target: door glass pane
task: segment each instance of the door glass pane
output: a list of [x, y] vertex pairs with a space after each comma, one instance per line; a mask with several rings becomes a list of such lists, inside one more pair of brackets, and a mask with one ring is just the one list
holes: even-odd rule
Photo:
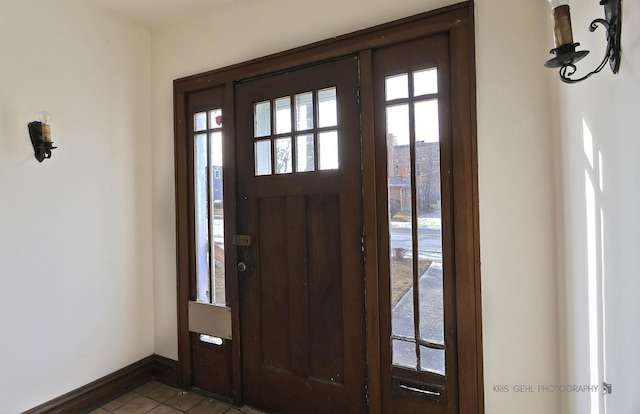
[[292, 158], [291, 137], [275, 139], [276, 159], [276, 174], [291, 173], [292, 171]]
[[312, 133], [307, 135], [301, 135], [296, 137], [296, 172], [306, 172], [315, 170], [314, 163], [314, 137]]
[[255, 176], [269, 175], [272, 173], [271, 162], [271, 140], [261, 140], [255, 142]]
[[207, 113], [205, 112], [199, 112], [194, 114], [194, 131], [201, 131], [206, 130], [207, 120]]
[[[413, 270], [412, 257], [407, 257], [408, 251], [401, 247], [395, 247], [392, 251], [391, 263], [392, 275], [392, 335], [395, 337], [408, 338], [412, 340], [415, 338], [414, 315], [413, 280]], [[394, 361], [401, 356], [394, 348]], [[399, 253], [404, 255], [402, 259], [397, 258]], [[415, 354], [415, 347], [413, 347], [410, 353]]]
[[426, 273], [422, 274], [420, 278], [420, 338], [427, 341], [444, 344], [444, 317], [442, 267], [442, 252], [440, 166], [438, 105], [437, 99], [415, 102], [416, 157], [416, 166], [417, 172], [416, 179], [418, 208], [420, 212], [418, 223], [419, 244], [421, 252], [429, 261], [430, 265]]
[[397, 340], [393, 340], [392, 346], [394, 351], [393, 358], [393, 364], [399, 366], [415, 370], [417, 366], [417, 357], [415, 345], [414, 343]]
[[196, 213], [195, 211], [196, 259], [196, 301], [225, 306], [224, 241], [222, 142], [222, 110], [218, 108], [194, 114], [194, 129], [209, 130], [209, 134], [201, 133], [194, 135], [194, 182]]
[[421, 360], [421, 370], [425, 371], [429, 371], [435, 373], [443, 375], [445, 374], [445, 351], [441, 349], [433, 349], [428, 347], [420, 346]]
[[[386, 114], [388, 159], [388, 188], [389, 210], [390, 252], [390, 261], [392, 325], [392, 335], [411, 338], [415, 338], [413, 287], [413, 276], [414, 272], [413, 259], [412, 201], [411, 184], [411, 162], [409, 140], [409, 109], [408, 104], [387, 107]], [[415, 344], [401, 341], [393, 341], [393, 364], [405, 366], [410, 362], [410, 368], [415, 368], [417, 364], [417, 358]]]
[[221, 128], [222, 126], [222, 110], [220, 109], [217, 109], [209, 111], [209, 129], [214, 129]]
[[414, 91], [413, 95], [418, 96], [428, 94], [434, 94], [438, 92], [438, 79], [437, 68], [431, 68], [423, 70], [414, 72], [413, 73]]
[[222, 132], [218, 131], [209, 134], [210, 144], [210, 156], [211, 164], [209, 181], [210, 183], [210, 217], [211, 233], [213, 240], [209, 254], [213, 261], [212, 271], [213, 275], [211, 285], [213, 292], [211, 303], [218, 305], [226, 305], [225, 290], [224, 245], [224, 224], [223, 193]]
[[270, 100], [265, 102], [257, 103], [254, 108], [254, 137], [262, 137], [271, 135], [271, 104]]
[[[387, 107], [386, 111], [387, 133], [387, 139], [389, 143], [395, 146], [406, 146], [408, 152], [410, 135], [409, 126], [409, 104], [402, 104], [404, 105], [399, 105]], [[410, 160], [408, 157], [403, 164], [406, 166], [410, 166]], [[408, 170], [402, 175], [409, 177], [410, 170]]]
[[336, 93], [336, 87], [325, 89], [318, 91], [318, 128], [337, 126], [337, 116]]
[[[208, 143], [206, 134], [196, 134], [194, 141], [194, 174], [195, 216], [195, 243], [196, 265], [196, 300], [200, 302], [210, 303], [209, 266], [209, 219], [208, 196]], [[202, 113], [205, 115], [204, 119], [206, 120], [206, 113]]]
[[275, 100], [276, 120], [276, 134], [291, 133], [291, 100], [289, 96], [281, 98]]
[[319, 170], [327, 170], [338, 169], [339, 165], [338, 152], [338, 135], [337, 131], [322, 132], [318, 136], [319, 166]]
[[308, 93], [299, 94], [295, 96], [295, 102], [296, 130], [299, 131], [311, 129], [313, 128], [313, 118], [314, 114], [313, 107], [313, 92], [306, 92]]
[[[419, 281], [420, 307], [420, 339], [433, 343], [444, 345], [444, 323], [443, 300], [443, 289], [441, 253], [431, 252], [426, 251], [424, 255], [430, 258], [430, 265], [425, 273], [422, 274]], [[421, 237], [421, 243], [429, 244], [435, 242], [435, 240], [426, 238], [426, 241]]]
[[408, 75], [406, 73], [398, 75], [385, 78], [385, 99], [388, 101], [396, 99], [407, 98], [409, 97], [408, 79]]
[[416, 142], [439, 142], [438, 102], [437, 98], [432, 100], [422, 101], [415, 103], [415, 126]]

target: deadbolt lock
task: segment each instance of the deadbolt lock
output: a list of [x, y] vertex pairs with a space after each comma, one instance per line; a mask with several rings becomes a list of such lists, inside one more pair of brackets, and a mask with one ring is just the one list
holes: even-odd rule
[[237, 246], [251, 246], [251, 236], [247, 235], [234, 235], [233, 238], [233, 244]]

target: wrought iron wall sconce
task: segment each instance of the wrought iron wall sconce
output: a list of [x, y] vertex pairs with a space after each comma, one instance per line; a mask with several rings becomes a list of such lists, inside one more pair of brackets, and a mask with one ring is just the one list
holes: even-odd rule
[[575, 51], [579, 43], [574, 43], [573, 38], [569, 6], [566, 0], [548, 0], [552, 8], [552, 16], [555, 48], [550, 51], [556, 57], [546, 62], [545, 66], [551, 68], [559, 68], [559, 75], [561, 80], [566, 83], [576, 83], [584, 80], [601, 71], [608, 61], [614, 74], [618, 73], [620, 65], [621, 13], [621, 0], [600, 0], [599, 4], [604, 6], [605, 19], [599, 18], [592, 21], [589, 27], [590, 32], [594, 32], [600, 24], [606, 31], [607, 49], [603, 60], [597, 68], [581, 78], [570, 78], [577, 71], [576, 64], [588, 54], [588, 50]]
[[51, 117], [48, 112], [42, 112], [40, 115], [40, 121], [33, 121], [28, 124], [29, 135], [33, 146], [36, 159], [41, 162], [46, 158], [51, 158], [52, 154], [51, 151], [57, 147], [53, 146], [51, 135], [50, 121]]

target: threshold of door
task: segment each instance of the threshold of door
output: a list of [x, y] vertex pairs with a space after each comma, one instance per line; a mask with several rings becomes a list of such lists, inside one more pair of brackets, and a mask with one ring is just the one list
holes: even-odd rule
[[250, 406], [245, 405], [239, 410], [243, 413], [248, 414], [270, 414], [267, 412]]

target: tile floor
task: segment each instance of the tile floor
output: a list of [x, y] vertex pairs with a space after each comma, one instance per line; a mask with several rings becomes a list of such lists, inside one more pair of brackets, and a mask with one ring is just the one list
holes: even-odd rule
[[150, 381], [128, 393], [119, 397], [92, 411], [88, 414], [180, 414], [184, 413], [195, 414], [241, 414], [238, 408], [196, 393], [175, 388], [156, 381]]

